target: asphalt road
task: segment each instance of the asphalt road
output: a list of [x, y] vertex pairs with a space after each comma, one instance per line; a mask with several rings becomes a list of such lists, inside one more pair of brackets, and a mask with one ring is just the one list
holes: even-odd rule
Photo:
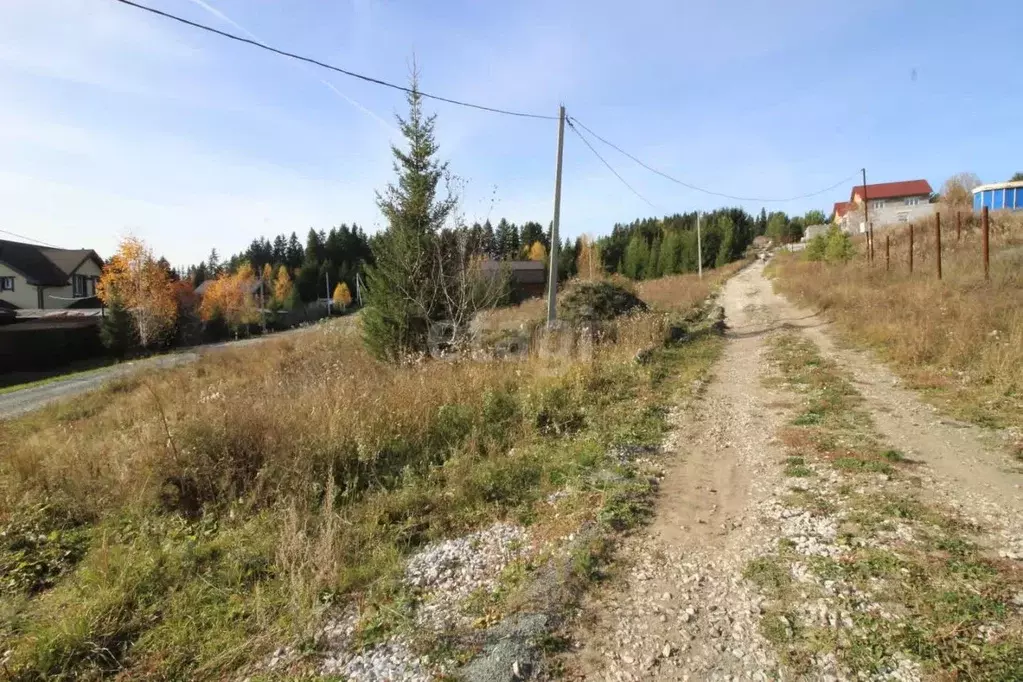
[[143, 370], [169, 368], [193, 362], [206, 353], [229, 348], [237, 348], [301, 332], [313, 327], [305, 327], [283, 332], [241, 340], [208, 345], [115, 365], [29, 387], [0, 394], [0, 419], [14, 418], [59, 400], [94, 390], [115, 379], [131, 375]]

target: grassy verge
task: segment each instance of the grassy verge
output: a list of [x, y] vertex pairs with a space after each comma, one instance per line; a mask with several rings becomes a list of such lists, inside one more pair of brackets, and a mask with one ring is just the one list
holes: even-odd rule
[[[587, 525], [603, 529], [574, 551], [572, 572], [584, 580], [599, 576], [609, 533], [628, 527], [646, 514], [651, 482], [613, 452], [658, 445], [665, 427], [666, 406], [712, 365], [722, 342], [711, 335], [683, 345], [662, 346], [672, 314], [652, 313], [628, 319], [591, 352], [533, 353], [513, 361], [436, 361], [399, 369], [371, 361], [351, 325], [328, 324], [306, 334], [209, 355], [186, 367], [119, 380], [68, 405], [54, 406], [0, 425], [0, 666], [3, 679], [221, 679], [260, 672], [254, 666], [281, 644], [299, 652], [284, 677], [314, 672], [324, 618], [354, 604], [362, 613], [355, 639], [366, 646], [408, 628], [416, 598], [402, 581], [405, 558], [427, 543], [506, 521], [526, 526], [533, 537], [556, 541]], [[497, 595], [480, 595], [480, 626], [516, 608], [514, 570]], [[654, 346], [643, 364], [635, 362], [636, 352]], [[431, 641], [421, 646], [451, 650], [452, 643]]]
[[1023, 569], [1016, 563], [998, 558], [983, 544], [984, 532], [949, 510], [923, 500], [913, 480], [913, 464], [880, 440], [853, 384], [833, 365], [821, 358], [812, 344], [793, 335], [777, 338], [773, 352], [784, 383], [803, 395], [801, 411], [780, 434], [790, 453], [783, 465], [790, 482], [788, 494], [778, 500], [777, 515], [783, 532], [776, 552], [749, 562], [745, 575], [769, 597], [761, 622], [763, 634], [774, 644], [783, 663], [796, 675], [825, 670], [867, 679], [899, 673], [953, 679], [1011, 680], [1023, 678], [1023, 610], [1018, 602], [1023, 586]]
[[1023, 275], [1023, 216], [997, 215], [992, 217], [990, 281], [984, 279], [981, 257], [981, 237], [975, 221], [971, 219], [959, 240], [955, 234], [955, 215], [943, 215], [943, 280], [936, 280], [934, 226], [917, 226], [914, 243], [914, 274], [908, 273], [908, 235], [905, 229], [891, 232], [891, 270], [885, 270], [883, 233], [875, 237], [875, 266], [869, 266], [860, 254], [852, 264], [840, 265], [806, 262], [799, 255], [783, 254], [777, 258], [776, 287], [795, 300], [824, 311], [851, 340], [873, 348], [914, 387], [941, 408], [962, 419], [982, 425], [1000, 427], [1023, 427]]

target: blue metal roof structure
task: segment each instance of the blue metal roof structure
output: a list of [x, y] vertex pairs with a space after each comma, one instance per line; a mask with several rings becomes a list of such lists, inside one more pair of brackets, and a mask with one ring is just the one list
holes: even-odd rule
[[1023, 210], [1023, 182], [1006, 182], [983, 185], [973, 189], [973, 207], [975, 211], [979, 211], [986, 206], [989, 210]]

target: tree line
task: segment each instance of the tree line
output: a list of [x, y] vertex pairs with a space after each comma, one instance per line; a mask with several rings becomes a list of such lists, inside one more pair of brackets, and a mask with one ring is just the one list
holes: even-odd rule
[[699, 213], [700, 237], [698, 245], [697, 226], [698, 212], [678, 213], [660, 218], [639, 219], [627, 224], [616, 224], [610, 234], [597, 241], [605, 270], [639, 280], [697, 271], [702, 263], [703, 268], [718, 267], [741, 258], [757, 236], [766, 235], [779, 244], [801, 240], [805, 226], [826, 223], [825, 215], [820, 210], [811, 210], [802, 216], [792, 217], [783, 212], [768, 212], [764, 209], [755, 217], [741, 208], [722, 208], [714, 211]]

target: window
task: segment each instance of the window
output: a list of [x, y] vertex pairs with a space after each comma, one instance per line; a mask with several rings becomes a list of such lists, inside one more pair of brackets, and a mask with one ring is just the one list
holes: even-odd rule
[[15, 283], [15, 278], [12, 276], [5, 276], [0, 278], [0, 291], [14, 291]]
[[73, 297], [78, 298], [85, 297], [89, 295], [88, 291], [90, 278], [84, 275], [74, 275], [72, 279], [73, 293]]
[[897, 218], [898, 222], [903, 223], [908, 223], [909, 212], [897, 212]]
[[904, 205], [909, 206], [913, 206], [918, 205], [920, 201], [920, 197], [906, 197], [903, 201]]
[[885, 204], [884, 200], [875, 200], [871, 202], [871, 207], [874, 209], [883, 209], [885, 205]]

